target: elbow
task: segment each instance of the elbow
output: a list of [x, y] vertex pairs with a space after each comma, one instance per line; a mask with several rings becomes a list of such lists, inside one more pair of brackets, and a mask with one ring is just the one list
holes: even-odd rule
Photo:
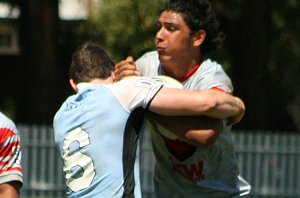
[[205, 102], [206, 110], [207, 112], [212, 111], [218, 108], [220, 101], [220, 94], [222, 95], [225, 93], [220, 93], [219, 91], [213, 90], [206, 90], [208, 94], [208, 96], [206, 98], [206, 104]]
[[205, 108], [206, 106], [205, 111], [206, 112], [214, 112], [219, 106], [219, 104], [217, 100], [207, 100], [205, 104]]

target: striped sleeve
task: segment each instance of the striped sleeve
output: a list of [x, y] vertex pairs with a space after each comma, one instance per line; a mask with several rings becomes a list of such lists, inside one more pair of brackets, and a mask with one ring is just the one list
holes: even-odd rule
[[18, 181], [23, 182], [23, 178], [21, 164], [21, 151], [20, 146], [21, 148], [19, 134], [8, 128], [0, 128], [0, 184], [5, 183], [11, 181]]

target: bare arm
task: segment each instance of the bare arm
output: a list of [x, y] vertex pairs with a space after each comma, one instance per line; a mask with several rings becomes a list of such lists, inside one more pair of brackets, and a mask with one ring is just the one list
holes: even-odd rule
[[[208, 147], [212, 145], [223, 130], [223, 122], [221, 119], [229, 117], [229, 121], [232, 125], [238, 122], [243, 118], [245, 108], [244, 104], [240, 99], [220, 91], [212, 90], [207, 90], [203, 91], [188, 91], [184, 95], [184, 97], [176, 101], [176, 94], [170, 95], [166, 91], [167, 96], [161, 95], [164, 98], [159, 98], [159, 101], [152, 101], [149, 109], [152, 110], [151, 107], [153, 103], [158, 102], [158, 108], [171, 108], [172, 111], [166, 111], [166, 115], [172, 115], [168, 116], [158, 115], [162, 112], [149, 113], [149, 118], [152, 119], [177, 136], [178, 139], [195, 146]], [[200, 114], [193, 116], [192, 112], [203, 112], [203, 116], [199, 116]], [[184, 112], [180, 111], [184, 106], [189, 108]], [[178, 116], [172, 116], [178, 114], [177, 110], [184, 115]], [[158, 99], [158, 95], [153, 99]], [[174, 112], [172, 109], [176, 106]], [[158, 109], [159, 112], [162, 109]]]
[[241, 100], [228, 94], [214, 90], [193, 91], [187, 90], [165, 88], [163, 87], [157, 94], [153, 99], [150, 105], [149, 110], [162, 115], [173, 116], [171, 115], [184, 116], [195, 116], [204, 115], [208, 117], [219, 119], [224, 119], [233, 116], [239, 115], [239, 118], [235, 120], [235, 122], [239, 121], [242, 117], [245, 110], [245, 106]]
[[13, 182], [9, 182], [1, 184], [0, 185], [0, 197], [11, 198], [19, 198], [20, 183], [16, 181], [11, 181]]
[[[232, 125], [238, 123], [243, 117], [245, 109], [244, 103], [238, 98], [233, 97], [220, 92], [215, 95], [220, 95], [214, 98], [214, 92], [205, 94], [201, 93], [181, 92], [181, 95], [177, 95], [171, 91], [164, 91], [164, 87], [153, 100], [150, 106], [150, 110], [165, 115], [181, 114], [182, 116], [163, 116], [151, 112], [150, 119], [154, 120], [162, 125], [170, 131], [171, 131], [181, 140], [192, 145], [206, 147], [211, 146], [215, 141], [223, 129], [223, 120], [214, 119], [198, 115], [208, 115], [206, 116], [222, 119], [227, 118]], [[138, 75], [138, 72], [132, 58], [127, 59], [117, 64], [115, 68], [115, 75], [117, 80], [118, 80], [128, 75]], [[186, 104], [186, 109], [181, 109], [181, 112], [177, 112]], [[196, 111], [198, 116], [183, 116], [185, 115], [194, 115]], [[194, 94], [194, 98], [189, 98], [190, 94]], [[175, 105], [177, 108], [172, 109]], [[219, 96], [226, 96], [223, 98]], [[188, 111], [192, 109], [192, 112]]]
[[178, 138], [178, 139], [195, 146], [208, 147], [212, 145], [215, 141], [220, 133], [221, 133], [223, 129], [223, 125], [222, 120], [214, 119], [203, 116], [176, 116], [178, 117], [170, 116], [162, 116], [158, 114], [149, 112], [148, 117], [149, 118], [162, 125], [167, 129], [175, 134]]
[[[228, 124], [233, 125], [241, 121], [244, 115], [245, 110], [245, 106], [242, 100], [236, 97], [233, 97], [229, 95], [224, 95], [225, 93], [220, 94], [212, 91], [205, 91], [208, 93], [196, 93], [199, 92], [206, 92], [204, 91], [198, 91], [177, 93], [173, 90], [164, 90], [164, 87], [157, 95], [154, 99], [152, 103], [154, 103], [150, 109], [155, 112], [160, 114], [167, 115], [205, 115], [212, 118], [223, 119], [228, 118]], [[124, 60], [116, 64], [114, 72], [117, 81], [124, 77], [134, 75], [139, 75], [139, 73], [134, 62], [133, 58], [130, 56]], [[175, 102], [178, 108], [172, 108], [172, 104], [174, 106]], [[171, 109], [167, 110], [170, 106], [167, 105], [171, 105]], [[165, 108], [164, 108], [160, 105], [165, 105]], [[191, 94], [195, 97], [190, 97]], [[190, 103], [187, 103], [189, 99]], [[182, 107], [185, 106], [185, 109]]]

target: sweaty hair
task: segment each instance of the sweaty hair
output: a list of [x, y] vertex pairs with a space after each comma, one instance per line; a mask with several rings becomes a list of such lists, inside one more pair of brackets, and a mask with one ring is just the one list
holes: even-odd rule
[[69, 71], [69, 77], [75, 81], [75, 83], [88, 82], [96, 78], [104, 79], [110, 76], [114, 68], [115, 64], [113, 60], [110, 56], [100, 45], [93, 43], [86, 43], [81, 46], [73, 53], [71, 65]]
[[180, 14], [186, 24], [190, 29], [190, 33], [193, 34], [197, 32], [202, 29], [206, 31], [206, 37], [201, 47], [201, 51], [204, 55], [209, 53], [221, 47], [223, 43], [224, 39], [224, 35], [219, 30], [219, 23], [213, 10], [212, 5], [208, 0], [169, 0], [165, 6], [162, 11], [172, 11]]

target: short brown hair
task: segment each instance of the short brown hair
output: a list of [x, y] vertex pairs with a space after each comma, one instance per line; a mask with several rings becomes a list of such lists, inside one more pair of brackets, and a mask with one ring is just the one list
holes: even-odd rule
[[74, 80], [75, 83], [88, 82], [96, 78], [104, 79], [110, 76], [114, 68], [115, 64], [114, 60], [110, 56], [101, 46], [95, 43], [87, 42], [81, 46], [74, 52], [72, 56], [72, 60], [69, 71], [69, 77]]

